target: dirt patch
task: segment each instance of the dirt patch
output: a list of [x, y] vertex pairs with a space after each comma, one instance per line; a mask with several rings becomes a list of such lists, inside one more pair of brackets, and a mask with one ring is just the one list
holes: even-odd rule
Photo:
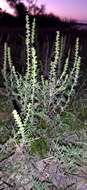
[[84, 181], [84, 176], [82, 176], [80, 172], [76, 175], [65, 173], [62, 168], [60, 162], [53, 157], [51, 157], [41, 160], [39, 160], [36, 158], [35, 157], [31, 158], [22, 146], [21, 144], [20, 146], [16, 146], [16, 148], [14, 154], [5, 159], [6, 160], [1, 161], [0, 166], [0, 172], [1, 170], [0, 176], [1, 180], [1, 184], [2, 190], [4, 186], [4, 190], [29, 190], [33, 189], [32, 184], [32, 177], [39, 180], [42, 183], [49, 180], [52, 182], [52, 189], [51, 186], [49, 190], [53, 189], [58, 190], [59, 190], [59, 188], [70, 190], [87, 190], [87, 185], [85, 179]]

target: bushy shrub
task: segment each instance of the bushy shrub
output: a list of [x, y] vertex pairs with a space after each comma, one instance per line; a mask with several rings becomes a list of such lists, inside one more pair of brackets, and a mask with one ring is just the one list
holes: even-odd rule
[[[7, 92], [11, 99], [16, 101], [20, 109], [19, 114], [17, 110], [13, 110], [12, 114], [13, 114], [15, 120], [18, 127], [18, 134], [21, 134], [22, 139], [24, 144], [27, 141], [31, 142], [35, 142], [35, 139], [44, 139], [43, 143], [47, 144], [47, 139], [50, 133], [50, 130], [55, 131], [61, 123], [60, 118], [60, 114], [65, 110], [74, 91], [78, 80], [80, 68], [79, 45], [79, 38], [76, 39], [75, 53], [73, 66], [70, 71], [69, 62], [69, 53], [65, 61], [63, 70], [61, 72], [60, 76], [57, 77], [57, 72], [58, 64], [61, 64], [61, 56], [63, 44], [62, 38], [59, 31], [56, 32], [55, 46], [51, 61], [49, 75], [49, 79], [44, 79], [44, 75], [38, 76], [38, 63], [36, 51], [35, 46], [35, 19], [34, 19], [31, 27], [28, 14], [26, 17], [26, 71], [24, 76], [23, 76], [16, 72], [14, 65], [12, 64], [11, 55], [11, 50], [5, 42], [4, 51], [4, 67], [3, 71]], [[35, 151], [34, 143], [32, 146]], [[9, 66], [9, 72], [6, 71]], [[8, 66], [7, 65], [8, 62]]]

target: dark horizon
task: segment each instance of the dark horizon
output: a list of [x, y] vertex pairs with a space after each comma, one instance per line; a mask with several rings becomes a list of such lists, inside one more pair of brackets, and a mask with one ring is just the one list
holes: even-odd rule
[[[46, 7], [46, 13], [52, 13], [56, 16], [58, 16], [62, 19], [69, 20], [75, 20], [79, 23], [85, 23], [83, 24], [87, 23], [87, 0], [53, 0], [55, 1], [51, 0], [37, 0], [37, 5], [40, 7], [41, 4], [44, 4]], [[15, 15], [15, 9], [11, 8], [6, 1], [7, 0], [0, 0], [0, 6], [4, 12], [5, 11], [8, 12], [10, 14]], [[26, 0], [21, 0], [21, 2], [22, 2], [27, 6]]]

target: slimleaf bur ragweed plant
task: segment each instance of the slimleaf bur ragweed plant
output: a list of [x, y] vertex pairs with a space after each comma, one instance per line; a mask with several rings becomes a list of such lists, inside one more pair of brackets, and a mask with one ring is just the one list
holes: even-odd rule
[[[50, 66], [49, 79], [45, 79], [43, 74], [38, 78], [38, 62], [37, 55], [35, 47], [35, 27], [36, 29], [35, 18], [33, 21], [31, 26], [28, 15], [26, 15], [26, 36], [25, 40], [26, 50], [26, 70], [24, 76], [16, 72], [14, 65], [12, 63], [11, 54], [11, 50], [5, 42], [4, 49], [4, 67], [3, 71], [5, 82], [6, 88], [11, 99], [16, 101], [21, 111], [13, 110], [12, 114], [18, 127], [18, 133], [20, 133], [23, 141], [23, 143], [30, 140], [32, 141], [36, 139], [36, 141], [43, 139], [43, 146], [46, 145], [45, 140], [49, 135], [51, 127], [57, 129], [60, 121], [60, 113], [65, 110], [69, 102], [78, 80], [80, 69], [80, 64], [81, 60], [79, 56], [79, 38], [76, 39], [75, 50], [74, 61], [73, 66], [71, 70], [69, 68], [69, 54], [65, 61], [63, 70], [61, 72], [60, 76], [57, 77], [57, 72], [58, 64], [62, 64], [60, 62], [61, 51], [63, 47], [62, 39], [59, 31], [56, 32], [56, 37], [54, 51]], [[7, 72], [7, 67], [9, 67], [9, 72]]]

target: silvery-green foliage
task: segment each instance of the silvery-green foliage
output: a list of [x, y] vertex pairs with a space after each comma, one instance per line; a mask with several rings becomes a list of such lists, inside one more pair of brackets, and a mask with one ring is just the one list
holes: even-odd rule
[[74, 171], [72, 170], [76, 169], [76, 163], [77, 165], [76, 161], [76, 159], [78, 163], [78, 160], [81, 156], [82, 152], [82, 148], [80, 148], [77, 146], [75, 147], [71, 145], [65, 145], [61, 144], [63, 143], [59, 144], [59, 139], [57, 139], [55, 143], [55, 140], [53, 140], [50, 151], [51, 155], [52, 155], [58, 159], [63, 168], [64, 168], [69, 171]]
[[51, 186], [52, 188], [52, 184], [49, 180], [47, 181], [42, 182], [38, 180], [40, 179], [37, 179], [33, 177], [32, 176], [32, 181], [33, 189], [36, 190], [48, 190]]
[[[38, 71], [37, 67], [38, 63], [36, 52], [36, 50], [34, 46], [35, 38], [35, 18], [33, 21], [32, 26], [30, 26], [29, 17], [30, 16], [26, 15], [26, 36], [25, 40], [26, 48], [26, 71], [24, 76], [23, 76], [16, 72], [15, 68], [12, 63], [10, 49], [7, 44], [5, 44], [4, 51], [4, 72], [3, 70], [6, 87], [8, 91], [11, 98], [16, 100], [16, 101], [20, 108], [20, 114], [17, 113], [17, 110], [13, 111], [13, 115], [18, 126], [20, 130], [23, 141], [25, 140], [24, 135], [29, 137], [34, 136], [32, 137], [36, 138], [40, 136], [41, 128], [41, 118], [45, 124], [44, 132], [45, 132], [45, 138], [47, 134], [47, 130], [50, 128], [58, 127], [60, 123], [60, 113], [64, 111], [68, 104], [71, 96], [74, 90], [78, 80], [80, 68], [79, 45], [79, 38], [76, 39], [75, 52], [74, 62], [71, 71], [68, 70], [69, 66], [69, 56], [67, 57], [65, 61], [63, 70], [60, 75], [60, 76], [57, 77], [57, 67], [61, 60], [61, 52], [63, 48], [63, 44], [60, 36], [60, 32], [58, 30], [56, 34], [55, 47], [53, 57], [51, 61], [49, 75], [49, 79], [45, 80], [43, 75], [40, 77], [38, 77]], [[9, 67], [10, 71], [8, 74], [7, 70], [7, 62]], [[44, 134], [42, 131], [41, 135], [43, 136], [44, 136]], [[38, 78], [42, 78], [39, 81]]]

